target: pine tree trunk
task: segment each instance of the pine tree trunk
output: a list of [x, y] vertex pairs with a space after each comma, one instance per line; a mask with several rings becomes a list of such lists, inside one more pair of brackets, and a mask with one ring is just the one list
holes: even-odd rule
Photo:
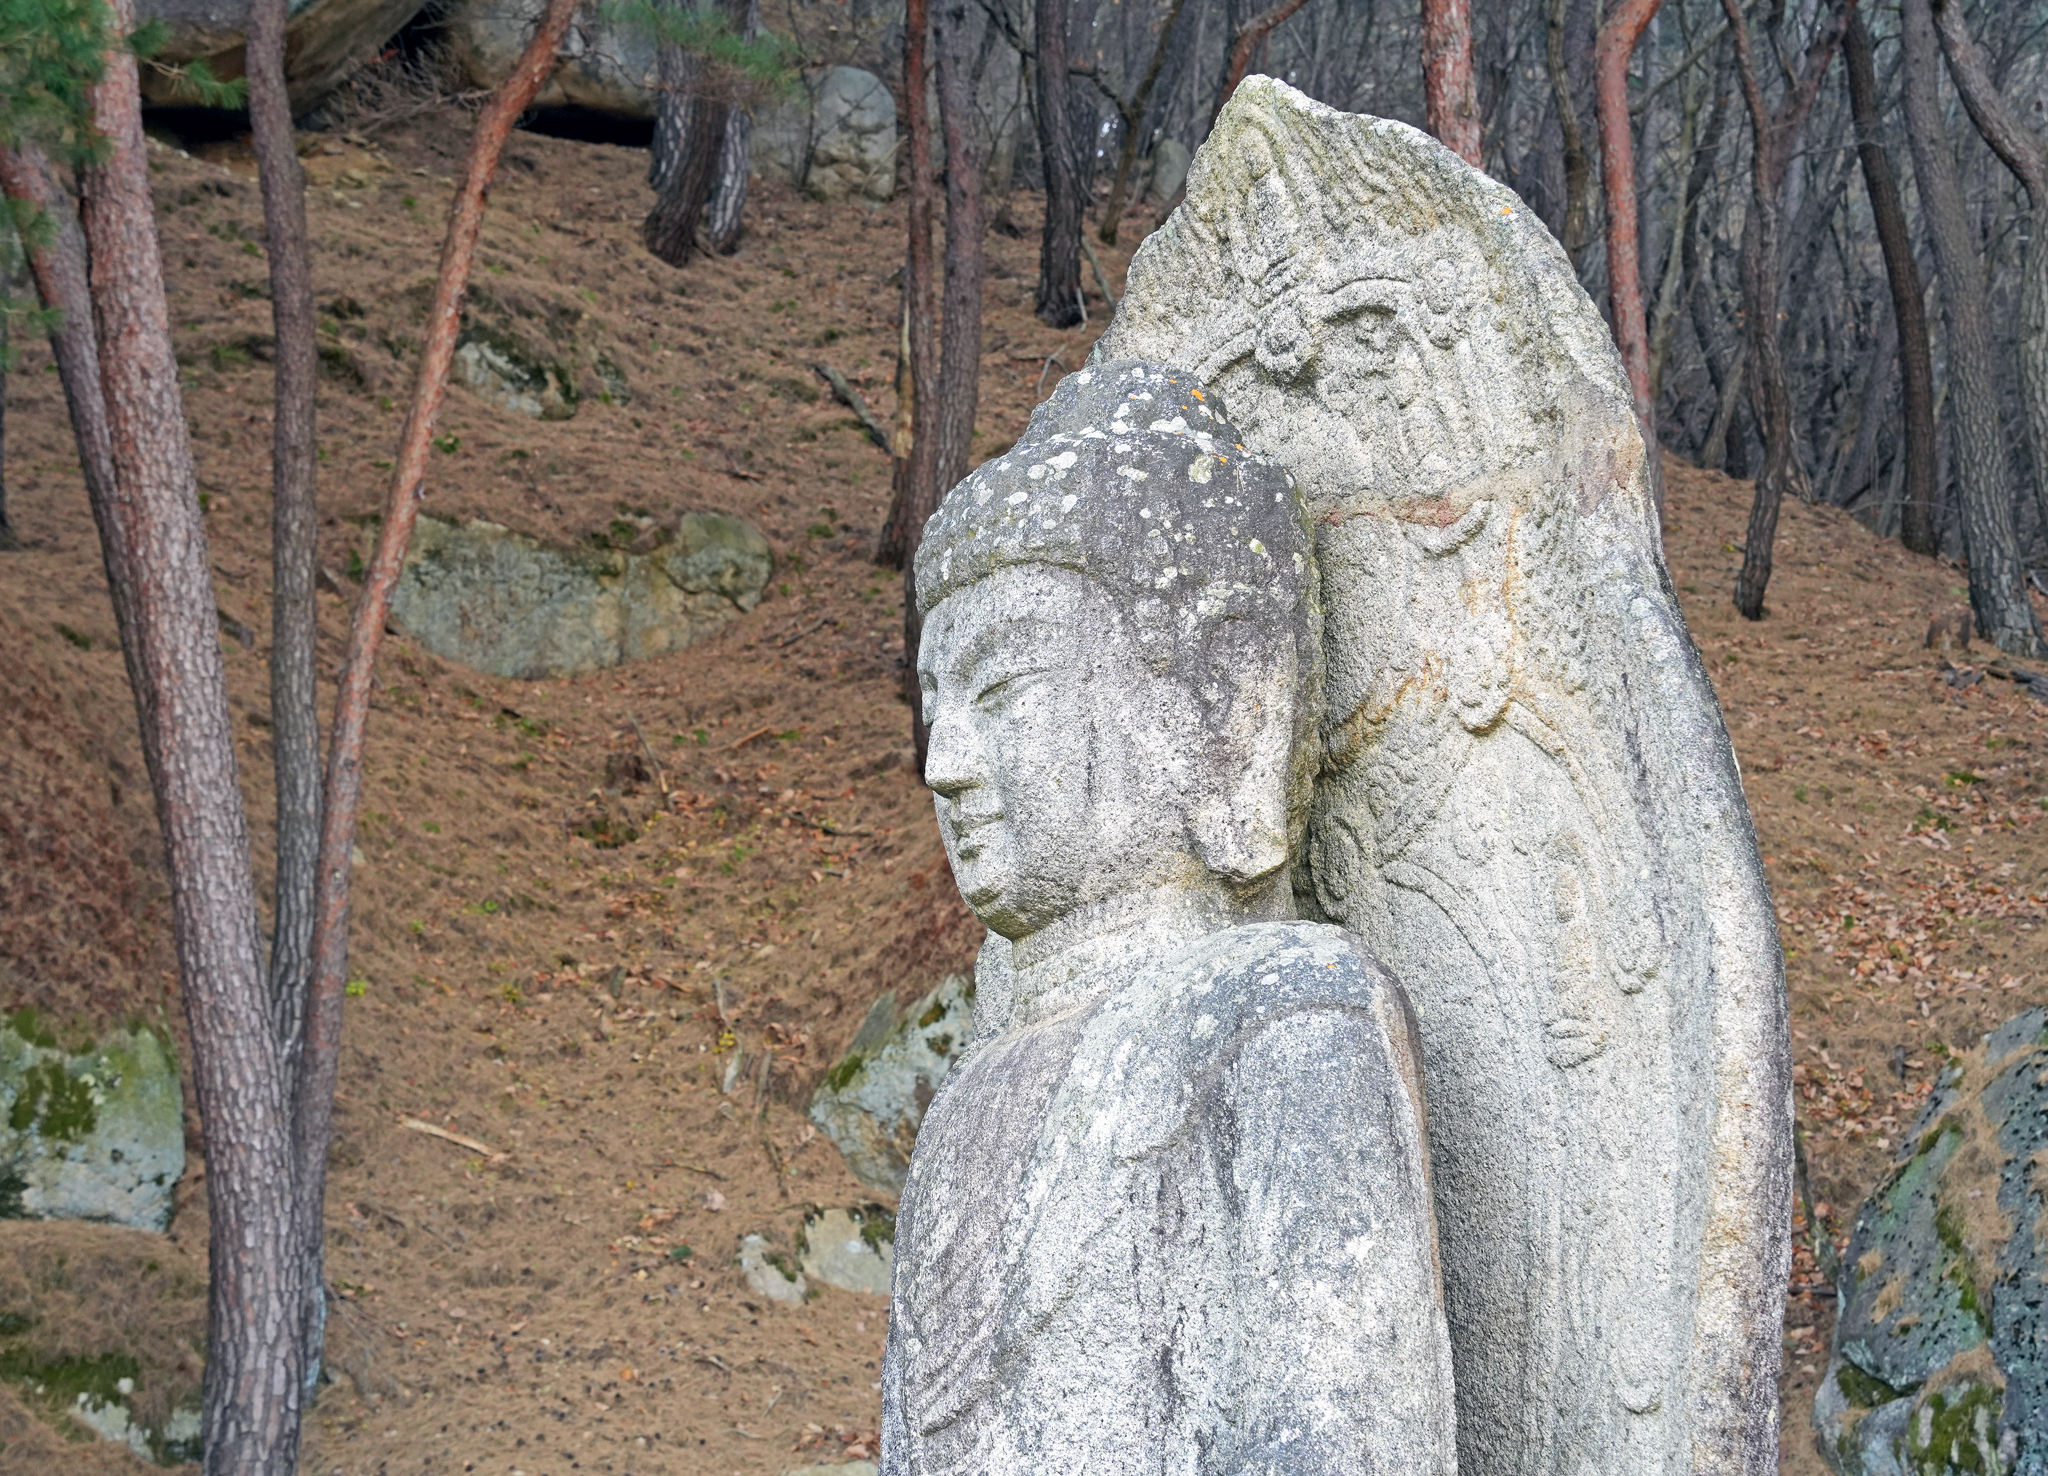
[[1591, 163], [1575, 104], [1566, 51], [1568, 0], [1550, 0], [1546, 23], [1546, 55], [1548, 74], [1563, 141], [1566, 202], [1560, 238], [1577, 272], [1583, 273], [1583, 259], [1590, 242]]
[[1663, 483], [1651, 383], [1648, 332], [1642, 286], [1634, 139], [1627, 92], [1627, 68], [1639, 37], [1659, 8], [1661, 0], [1623, 0], [1600, 28], [1595, 47], [1596, 105], [1602, 148], [1611, 326], [1624, 368], [1643, 441], [1654, 528], [1661, 542]]
[[2048, 244], [2040, 236], [2048, 221], [2048, 146], [1996, 88], [1988, 64], [1968, 30], [1959, 5], [1946, 2], [1935, 9], [1934, 20], [1958, 90], [1977, 129], [2026, 190], [2029, 203], [2021, 287], [2019, 331], [2015, 342], [2037, 511], [2044, 540], [2048, 538]]
[[1948, 137], [1937, 91], [1940, 56], [1928, 0], [1902, 0], [1901, 42], [1906, 116], [1922, 210], [1940, 279], [1948, 341], [1948, 389], [1953, 411], [1954, 468], [1971, 599], [1980, 632], [2008, 654], [2038, 658], [2048, 654], [2024, 588], [2025, 573], [2015, 528], [2012, 473], [2001, 423], [1996, 346], [1981, 261], [1977, 254], [1953, 148]]
[[752, 119], [744, 109], [735, 106], [730, 109], [721, 148], [714, 190], [706, 215], [706, 234], [713, 251], [722, 256], [736, 252], [740, 238], [750, 159]]
[[1904, 485], [1900, 538], [1909, 551], [1930, 556], [1938, 551], [1932, 362], [1924, 300], [1909, 222], [1882, 140], [1879, 97], [1869, 34], [1860, 14], [1852, 15], [1844, 39], [1844, 55], [1862, 170], [1883, 255], [1896, 323], [1902, 388]]
[[1082, 321], [1080, 241], [1084, 208], [1078, 152], [1071, 122], [1069, 62], [1067, 38], [1068, 0], [1035, 0], [1036, 59], [1034, 69], [1036, 113], [1045, 190], [1045, 207], [1035, 314], [1051, 327], [1066, 328]]
[[[318, 355], [305, 206], [304, 174], [297, 154], [285, 78], [286, 0], [254, 0], [250, 12], [247, 52], [248, 100], [263, 203], [276, 344], [273, 440], [273, 635], [270, 673], [277, 824], [276, 882], [270, 982], [279, 1040], [288, 1061], [295, 1060], [310, 969], [321, 796], [315, 653], [317, 622], [315, 571], [317, 515], [316, 407]], [[309, 1337], [309, 1355], [318, 1358], [318, 1318]]]
[[968, 473], [977, 407], [982, 335], [985, 224], [982, 191], [983, 166], [974, 136], [970, 11], [965, 0], [941, 0], [934, 26], [938, 106], [946, 160], [945, 178], [947, 203], [940, 374], [931, 418], [938, 444], [928, 507], [922, 508], [911, 550], [921, 538], [922, 527], [946, 492]]
[[[245, 1476], [287, 1476], [295, 1470], [305, 1379], [303, 1267], [296, 1239], [295, 1175], [289, 1099], [258, 944], [258, 917], [208, 553], [171, 340], [142, 130], [136, 62], [124, 46], [109, 52], [104, 77], [91, 89], [95, 127], [109, 141], [104, 159], [83, 173], [83, 218], [113, 470], [118, 543], [109, 548], [110, 573], [131, 600], [137, 697], [168, 866], [173, 931], [192, 1046], [194, 1080], [206, 1143], [210, 1221], [209, 1325], [202, 1432], [207, 1472]], [[130, 0], [113, 0], [113, 32], [124, 37], [134, 26]]]
[[[124, 587], [112, 577], [116, 566], [124, 567], [119, 525], [111, 521], [115, 482], [89, 290], [85, 240], [73, 205], [39, 150], [0, 148], [0, 189], [10, 201], [49, 222], [46, 239], [23, 241], [41, 305], [58, 315], [50, 331], [50, 344], [67, 405], [83, 477], [108, 567], [108, 582], [125, 654], [133, 650], [133, 615]], [[129, 675], [134, 688], [137, 674], [131, 664]]]
[[1809, 501], [1812, 493], [1794, 441], [1791, 400], [1780, 351], [1778, 306], [1782, 272], [1781, 228], [1784, 181], [1792, 154], [1840, 38], [1842, 23], [1856, 0], [1839, 0], [1832, 17], [1821, 22], [1807, 49], [1799, 76], [1789, 79], [1786, 96], [1775, 111], [1766, 104], [1740, 0], [1723, 0], [1740, 80], [1754, 134], [1751, 202], [1742, 237], [1741, 272], [1751, 405], [1764, 446], [1764, 464], [1759, 473], [1734, 599], [1745, 619], [1761, 620], [1773, 559], [1775, 531], [1784, 494], [1788, 492]]
[[[927, 107], [928, 49], [931, 33], [928, 0], [909, 0], [906, 7], [904, 77], [908, 135], [907, 249], [904, 268], [900, 333], [903, 350], [899, 367], [899, 426], [895, 441], [892, 503], [879, 540], [876, 563], [905, 573], [906, 667], [914, 665], [915, 608], [911, 557], [937, 494], [929, 490], [937, 480], [937, 444], [928, 403], [936, 399], [939, 361], [935, 300], [936, 268], [931, 256], [934, 215], [930, 114]], [[907, 367], [910, 415], [906, 435], [900, 412], [906, 400], [900, 381]]]
[[1425, 108], [1427, 130], [1474, 168], [1483, 168], [1480, 121], [1473, 72], [1470, 0], [1423, 0], [1421, 18]]

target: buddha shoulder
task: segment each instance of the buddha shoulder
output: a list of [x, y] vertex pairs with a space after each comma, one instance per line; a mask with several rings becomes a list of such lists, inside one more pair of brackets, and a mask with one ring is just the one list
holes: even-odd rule
[[1192, 1064], [1203, 1057], [1220, 1063], [1219, 1051], [1231, 1055], [1273, 1031], [1295, 1035], [1317, 1020], [1375, 1037], [1398, 1056], [1407, 1056], [1416, 1046], [1414, 1014], [1400, 983], [1354, 934], [1337, 926], [1302, 921], [1244, 925], [1196, 940], [1164, 962], [1146, 1030], [1150, 1050], [1175, 1052]]

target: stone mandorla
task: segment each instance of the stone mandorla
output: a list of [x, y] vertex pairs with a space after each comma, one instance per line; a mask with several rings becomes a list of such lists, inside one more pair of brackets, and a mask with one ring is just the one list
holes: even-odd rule
[[1456, 1374], [1459, 1465], [1466, 1476], [1775, 1472], [1778, 1342], [1790, 1249], [1790, 1044], [1774, 918], [1727, 734], [1668, 582], [1645, 488], [1643, 450], [1617, 353], [1561, 250], [1519, 198], [1406, 125], [1331, 111], [1270, 78], [1249, 78], [1233, 96], [1192, 168], [1184, 205], [1141, 247], [1098, 357], [1173, 362], [1226, 398], [1247, 445], [1293, 472], [1316, 529], [1326, 673], [1319, 724], [1322, 758], [1297, 885], [1303, 913], [1346, 925], [1402, 980], [1419, 1015], [1444, 1288]]

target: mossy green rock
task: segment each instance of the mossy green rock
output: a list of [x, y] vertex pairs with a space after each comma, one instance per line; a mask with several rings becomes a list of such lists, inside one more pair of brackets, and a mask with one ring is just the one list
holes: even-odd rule
[[1822, 1455], [1843, 1476], [2042, 1476], [2048, 1472], [2048, 1354], [2044, 1354], [2044, 1271], [2048, 1271], [2048, 1222], [2042, 1215], [2048, 1171], [2048, 1013], [2035, 1009], [2008, 1022], [1945, 1073], [1887, 1176], [1861, 1208], [1843, 1265], [1834, 1353], [1815, 1400], [1814, 1425]]
[[681, 517], [668, 544], [650, 553], [550, 545], [495, 523], [421, 519], [393, 600], [393, 618], [404, 632], [437, 655], [494, 676], [533, 679], [582, 674], [672, 652], [703, 638], [758, 603], [773, 571], [773, 554], [759, 530], [736, 516], [697, 513]]
[[811, 1102], [810, 1117], [841, 1151], [852, 1173], [866, 1185], [891, 1195], [900, 1193], [923, 1112], [971, 1034], [974, 987], [964, 975], [954, 975], [904, 1009], [891, 991], [873, 1005], [845, 1055], [829, 1070]]
[[146, 1028], [115, 1031], [92, 1049], [69, 1054], [28, 1023], [0, 1029], [0, 1199], [0, 1217], [90, 1220], [161, 1232], [168, 1225], [173, 1187], [184, 1168], [184, 1134], [181, 1091], [177, 1070], [162, 1040]]

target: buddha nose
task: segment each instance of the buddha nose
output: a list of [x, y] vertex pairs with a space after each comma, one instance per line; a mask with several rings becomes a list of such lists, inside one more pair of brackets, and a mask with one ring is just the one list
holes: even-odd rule
[[930, 788], [947, 798], [955, 798], [981, 784], [979, 745], [967, 723], [955, 712], [941, 710], [928, 731], [924, 778]]

